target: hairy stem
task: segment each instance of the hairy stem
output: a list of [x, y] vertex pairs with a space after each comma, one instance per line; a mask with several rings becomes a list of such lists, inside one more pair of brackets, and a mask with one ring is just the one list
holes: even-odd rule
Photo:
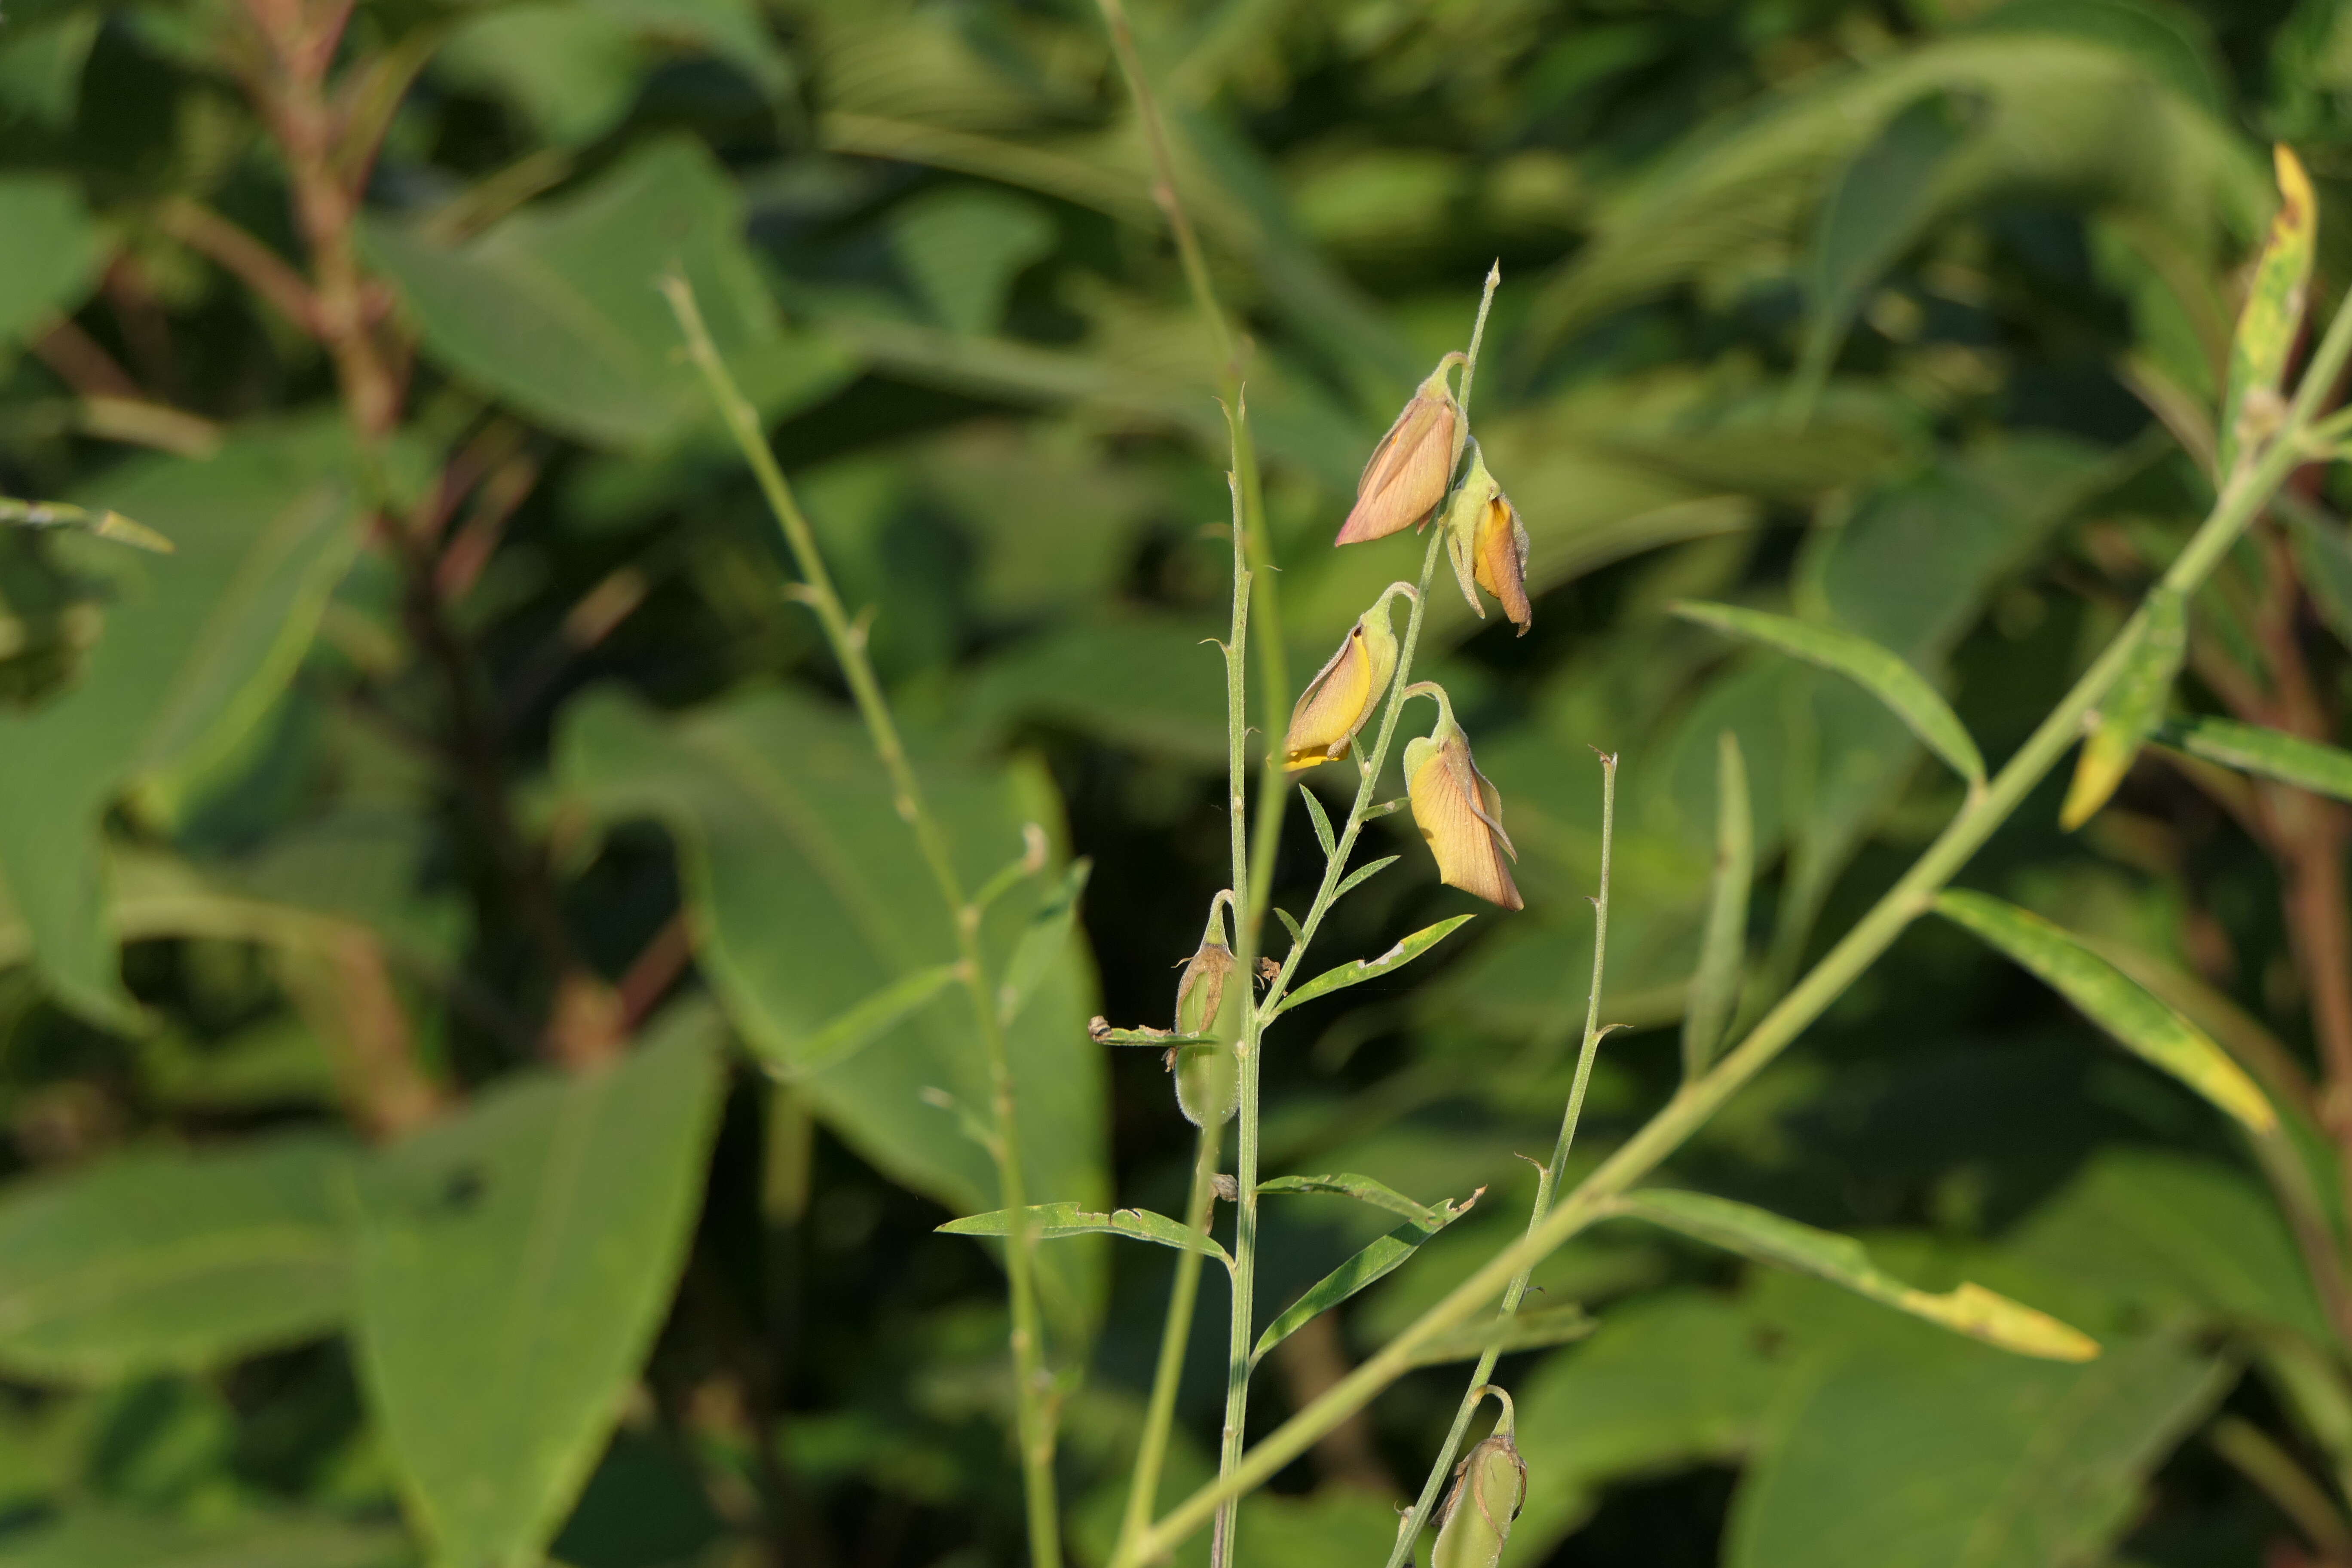
[[[1596, 898], [1592, 966], [1579, 1061], [1553, 1152], [1540, 1175], [1528, 1229], [1531, 1236], [1542, 1226], [1571, 1152], [1591, 1074], [1604, 1031], [1599, 1025], [1599, 1008], [1604, 975], [1608, 928], [1617, 756], [1602, 753], [1603, 793], [1599, 887]], [[1480, 1355], [1448, 1433], [1412, 1510], [1401, 1525], [1386, 1568], [1398, 1568], [1410, 1555], [1432, 1512], [1501, 1352], [1491, 1346]], [[1504, 1292], [1498, 1316], [1506, 1320], [1516, 1315], [1535, 1268], [1532, 1262], [1513, 1277]]]
[[1047, 1404], [1041, 1323], [1009, 1055], [993, 983], [980, 939], [982, 910], [967, 898], [945, 834], [925, 797], [867, 653], [866, 631], [846, 614], [798, 502], [766, 441], [757, 412], [738, 387], [709, 334], [689, 284], [676, 274], [662, 282], [694, 362], [780, 525], [803, 580], [796, 592], [816, 615], [892, 785], [898, 814], [909, 825], [949, 914], [992, 1090], [991, 1149], [1009, 1223], [1004, 1253], [1012, 1305], [1011, 1345], [1015, 1373], [1018, 1438], [1034, 1568], [1060, 1568], [1059, 1523], [1053, 1464], [1055, 1438]]
[[[1653, 1170], [1807, 1028], [1892, 944], [2078, 740], [2085, 718], [2122, 675], [2146, 627], [2144, 604], [1981, 794], [1969, 800], [1913, 866], [1708, 1074], [1689, 1083], [1520, 1241], [1496, 1254], [1335, 1387], [1252, 1449], [1232, 1473], [1201, 1489], [1137, 1540], [1113, 1568], [1133, 1568], [1161, 1554], [1197, 1528], [1230, 1497], [1253, 1489], [1410, 1368], [1416, 1351], [1498, 1295], [1519, 1271], [1537, 1263], [1590, 1222], [1605, 1203]], [[2352, 350], [2352, 310], [2333, 321], [2278, 437], [2237, 475], [2162, 580], [2162, 589], [2186, 595], [2200, 584], [2294, 468], [2321, 454], [2309, 431], [2320, 385], [2331, 384]]]

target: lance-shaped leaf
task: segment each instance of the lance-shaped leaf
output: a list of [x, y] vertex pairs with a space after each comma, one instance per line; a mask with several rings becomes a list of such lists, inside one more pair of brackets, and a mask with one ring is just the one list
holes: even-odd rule
[[2060, 815], [2061, 826], [2070, 831], [2086, 822], [2111, 797], [2142, 747], [2158, 727], [2187, 647], [2186, 604], [2179, 593], [2160, 587], [2149, 595], [2139, 636], [2127, 657], [2126, 668], [2107, 694], [2091, 734], [2085, 739]]
[[1475, 1359], [1491, 1350], [1502, 1354], [1550, 1347], [1588, 1337], [1599, 1324], [1579, 1305], [1570, 1303], [1530, 1312], [1519, 1312], [1459, 1327], [1424, 1342], [1413, 1354], [1412, 1365], [1423, 1366]]
[[2293, 152], [2282, 142], [2273, 149], [2281, 204], [2270, 227], [2232, 341], [2218, 466], [2224, 479], [2276, 426], [2280, 414], [2279, 395], [2288, 360], [2303, 321], [2316, 233], [2316, 202], [2307, 175]]
[[111, 510], [94, 510], [63, 502], [28, 500], [0, 496], [0, 523], [36, 530], [68, 529], [127, 544], [152, 553], [173, 554], [175, 546], [162, 535]]
[[1945, 700], [1916, 668], [1887, 648], [1851, 632], [1759, 611], [1706, 602], [1681, 601], [1671, 606], [1675, 614], [1728, 634], [1756, 641], [1855, 681], [1887, 706], [1919, 739], [1972, 784], [1981, 784], [1986, 770], [1976, 744]]
[[1406, 936], [1381, 955], [1370, 960], [1359, 960], [1333, 968], [1289, 994], [1276, 1010], [1276, 1015], [1308, 1001], [1385, 974], [1417, 958], [1475, 916], [1465, 914], [1447, 919]]
[[2095, 1358], [2101, 1347], [2083, 1332], [2035, 1310], [1969, 1281], [1941, 1294], [1919, 1290], [1877, 1269], [1859, 1242], [1738, 1202], [1692, 1192], [1652, 1190], [1626, 1194], [1610, 1202], [1605, 1212], [1654, 1224], [1742, 1256], [1810, 1274], [1907, 1313], [2016, 1353], [2051, 1360], [2079, 1362]]
[[2208, 1036], [2116, 967], [2055, 924], [1986, 894], [1950, 889], [1937, 898], [1937, 911], [1963, 926], [2043, 980], [2124, 1047], [2175, 1078], [2257, 1133], [2267, 1133], [2278, 1124], [2275, 1111], [2252, 1079]]
[[1040, 903], [1018, 939], [999, 986], [998, 1004], [1001, 1022], [1010, 1026], [1041, 983], [1066, 955], [1078, 902], [1091, 872], [1091, 861], [1083, 858], [1072, 861], [1059, 885]]
[[1328, 814], [1312, 789], [1301, 786], [1301, 796], [1315, 830], [1318, 843], [1328, 858], [1336, 850], [1336, 839]]
[[1738, 997], [1745, 959], [1748, 910], [1754, 868], [1754, 832], [1745, 762], [1735, 733], [1727, 728], [1718, 737], [1717, 851], [1699, 959], [1690, 984], [1683, 1024], [1682, 1045], [1685, 1079], [1695, 1079], [1706, 1069], [1730, 1023]]
[[2213, 718], [2197, 717], [2169, 721], [2158, 730], [2157, 741], [2204, 760], [2343, 800], [2352, 801], [2352, 753], [2270, 729]]
[[1265, 1329], [1251, 1353], [1253, 1366], [1277, 1344], [1322, 1312], [1337, 1306], [1399, 1268], [1428, 1239], [1470, 1209], [1486, 1189], [1481, 1188], [1459, 1204], [1442, 1205], [1431, 1213], [1431, 1224], [1408, 1223], [1369, 1244], [1312, 1286]]
[[1372, 1178], [1349, 1172], [1327, 1174], [1280, 1176], [1259, 1184], [1260, 1194], [1290, 1193], [1335, 1194], [1350, 1197], [1387, 1211], [1431, 1230], [1441, 1227], [1446, 1218], [1445, 1210], [1425, 1206]]
[[1368, 863], [1349, 875], [1334, 889], [1331, 901], [1336, 902], [1377, 874], [1397, 862], [1400, 857], [1391, 855]]
[[1116, 1046], [1129, 1046], [1162, 1048], [1176, 1046], [1211, 1044], [1215, 1042], [1216, 1036], [1207, 1034], [1184, 1034], [1146, 1026], [1134, 1028], [1111, 1027], [1104, 1018], [1097, 1016], [1089, 1023], [1088, 1037], [1094, 1043]]
[[770, 1052], [755, 1042], [751, 1047], [776, 1078], [793, 1079], [817, 1074], [843, 1062], [919, 1009], [944, 987], [957, 981], [961, 972], [961, 963], [950, 963], [921, 969], [908, 974], [839, 1015], [807, 1037], [790, 1058]]
[[[1105, 1213], [1084, 1211], [1076, 1204], [1066, 1202], [1027, 1205], [1027, 1234], [1037, 1240], [1095, 1235], [1119, 1236], [1202, 1254], [1231, 1267], [1233, 1262], [1223, 1247], [1210, 1237], [1156, 1212], [1129, 1208]], [[941, 1233], [970, 1236], [1003, 1237], [1010, 1234], [1013, 1210], [1000, 1210], [957, 1219], [935, 1227]]]

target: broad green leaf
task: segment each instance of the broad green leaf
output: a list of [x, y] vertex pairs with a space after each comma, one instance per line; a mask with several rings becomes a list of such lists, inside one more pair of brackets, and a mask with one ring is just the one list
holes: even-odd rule
[[7, 237], [0, 249], [0, 354], [6, 353], [55, 316], [74, 310], [97, 283], [105, 251], [100, 236], [75, 184], [65, 176], [13, 172], [0, 177], [0, 234]]
[[2095, 728], [2084, 741], [2060, 814], [2061, 827], [2071, 831], [2084, 823], [2105, 804], [2126, 773], [2143, 744], [2160, 724], [2187, 647], [2186, 605], [2181, 595], [2161, 585], [2147, 597], [2144, 622], [2126, 667], [2106, 695]]
[[2302, 327], [2318, 225], [2315, 197], [2308, 177], [2293, 151], [2282, 142], [2273, 147], [2274, 167], [2280, 200], [2254, 271], [2232, 342], [2220, 441], [2218, 471], [2224, 482], [2276, 426], [2284, 412], [2278, 402], [2287, 364]]
[[178, 544], [177, 554], [155, 558], [63, 536], [87, 554], [87, 569], [109, 581], [114, 600], [103, 636], [71, 689], [35, 709], [0, 713], [0, 878], [31, 932], [37, 965], [60, 999], [90, 1019], [129, 1028], [137, 1020], [116, 971], [115, 939], [101, 917], [106, 897], [100, 821], [122, 795], [138, 791], [149, 810], [169, 816], [172, 775], [204, 764], [251, 730], [290, 679], [358, 542], [345, 434], [330, 424], [240, 438], [211, 460], [161, 459], [138, 462], [109, 479], [92, 500], [138, 518]]
[[[992, 1090], [965, 988], [951, 985], [853, 1055], [820, 1064], [810, 1054], [818, 1032], [887, 988], [959, 959], [950, 919], [862, 727], [806, 696], [756, 688], [672, 717], [615, 694], [591, 694], [570, 704], [555, 743], [557, 781], [568, 798], [602, 823], [653, 817], [672, 834], [694, 919], [698, 964], [751, 1049], [774, 1071], [791, 1075], [834, 1131], [893, 1179], [961, 1214], [992, 1207], [998, 1184], [990, 1154], [925, 1096], [940, 1089], [962, 1106], [988, 1106]], [[1094, 979], [1081, 934], [1073, 929], [1007, 1032], [1028, 1192], [1096, 1208], [1106, 1205], [1103, 1103], [1107, 1068], [1086, 1027], [1096, 1008]], [[908, 742], [967, 888], [982, 887], [1033, 823], [1053, 824], [1059, 807], [1037, 775], [940, 752], [914, 732]], [[1058, 873], [1024, 881], [991, 903], [981, 926], [983, 949], [1000, 976], [1036, 910], [1062, 879]], [[1094, 1310], [1103, 1256], [1083, 1246], [1055, 1249], [1044, 1265], [1082, 1316]]]
[[382, 1152], [354, 1183], [357, 1237], [357, 1356], [366, 1396], [415, 1522], [448, 1568], [513, 1568], [538, 1561], [603, 1450], [666, 1311], [693, 1231], [723, 1083], [716, 1015], [691, 1003], [668, 1009], [632, 1053], [608, 1067], [572, 1076], [534, 1068], [480, 1093], [467, 1109]]
[[56, 1521], [0, 1536], [0, 1568], [401, 1568], [414, 1560], [406, 1537], [395, 1530], [313, 1518], [267, 1515], [202, 1525], [159, 1514], [84, 1508], [70, 1511]]
[[2248, 1075], [2204, 1033], [2061, 928], [2035, 915], [1982, 893], [1948, 889], [1937, 899], [1937, 911], [1966, 928], [2043, 980], [2124, 1047], [2188, 1086], [2254, 1132], [2266, 1133], [2278, 1124], [2274, 1109]]
[[1285, 996], [1277, 1014], [1308, 1001], [1389, 973], [1417, 958], [1472, 918], [1471, 914], [1450, 918], [1406, 936], [1383, 953], [1370, 960], [1357, 960], [1329, 970]]
[[212, 1368], [256, 1352], [324, 1336], [341, 1326], [348, 1310], [349, 1263], [333, 1199], [352, 1152], [338, 1141], [299, 1134], [255, 1139], [215, 1152], [134, 1152], [0, 1189], [0, 1364], [21, 1376], [105, 1382], [156, 1370]]
[[1746, 960], [1748, 908], [1755, 860], [1754, 831], [1745, 763], [1735, 733], [1726, 729], [1718, 737], [1717, 846], [1698, 963], [1691, 980], [1681, 1035], [1685, 1079], [1696, 1079], [1711, 1062], [1736, 1012]]
[[818, 1028], [803, 1042], [798, 1065], [777, 1065], [772, 1068], [781, 1077], [793, 1078], [822, 1072], [858, 1051], [929, 1002], [939, 992], [960, 980], [961, 964], [951, 963], [913, 972]]
[[2163, 1338], [2124, 1342], [2089, 1365], [2067, 1366], [1990, 1355], [1958, 1343], [1878, 1349], [1832, 1359], [1780, 1414], [1735, 1498], [1723, 1560], [1732, 1568], [2050, 1568], [2053, 1564], [2096, 1562], [2143, 1510], [2142, 1487], [2148, 1474], [2237, 1380], [2234, 1366], [2200, 1349]]
[[1423, 1366], [1478, 1358], [1490, 1350], [1506, 1354], [1551, 1347], [1585, 1338], [1593, 1332], [1598, 1323], [1580, 1306], [1570, 1303], [1465, 1325], [1423, 1343], [1414, 1353], [1412, 1364]]
[[2352, 800], [2352, 752], [2262, 727], [2210, 717], [2194, 716], [2168, 721], [2155, 734], [2156, 741], [2207, 761], [2342, 800]]
[[1372, 1241], [1312, 1286], [1265, 1327], [1250, 1353], [1253, 1364], [1305, 1324], [1385, 1277], [1408, 1260], [1421, 1245], [1473, 1207], [1483, 1189], [1458, 1204], [1444, 1204], [1431, 1211], [1428, 1223], [1410, 1222]]
[[1054, 222], [1031, 201], [971, 184], [937, 187], [904, 202], [892, 215], [892, 251], [938, 319], [951, 330], [973, 335], [992, 332], [1003, 320], [1006, 300], [1020, 273], [1052, 249], [1055, 237]]
[[2020, 1355], [2074, 1363], [2096, 1357], [2100, 1347], [2082, 1332], [2047, 1315], [1969, 1281], [1940, 1294], [1909, 1287], [1875, 1268], [1860, 1242], [1746, 1205], [1698, 1193], [1647, 1189], [1612, 1200], [1608, 1213], [1643, 1220], [1757, 1260], [1773, 1263], [1820, 1278], [1876, 1301]]
[[1916, 241], [1943, 197], [1939, 181], [1966, 135], [1967, 106], [1943, 91], [1934, 91], [1902, 108], [1840, 172], [1815, 216], [1807, 271], [1807, 326], [1799, 385], [1809, 390], [1820, 386], [1868, 289]]
[[1944, 700], [1914, 668], [1890, 650], [1852, 633], [1771, 614], [1722, 605], [1684, 601], [1671, 606], [1678, 616], [1727, 633], [1757, 641], [1855, 681], [1886, 705], [1927, 745], [1974, 785], [1982, 783], [1985, 769], [1977, 746]]
[[[1232, 1261], [1225, 1249], [1207, 1235], [1151, 1211], [1129, 1208], [1100, 1213], [1085, 1211], [1073, 1202], [1029, 1205], [1029, 1236], [1041, 1240], [1078, 1236], [1105, 1235], [1126, 1237], [1211, 1257], [1231, 1267]], [[935, 1227], [940, 1232], [956, 1235], [998, 1237], [1011, 1235], [1011, 1210], [1000, 1210], [953, 1220]]]
[[583, 191], [519, 213], [462, 247], [449, 247], [384, 221], [362, 227], [368, 258], [397, 287], [423, 337], [425, 351], [458, 376], [563, 433], [596, 445], [659, 448], [709, 423], [707, 395], [695, 370], [681, 357], [676, 324], [655, 283], [675, 268], [693, 285], [712, 335], [755, 403], [772, 416], [805, 403], [837, 385], [845, 367], [819, 342], [785, 336], [741, 235], [740, 196], [707, 153], [681, 140], [649, 143]]
[[1261, 1183], [1257, 1190], [1262, 1194], [1325, 1194], [1352, 1197], [1428, 1228], [1437, 1228], [1444, 1223], [1444, 1211], [1421, 1205], [1375, 1179], [1352, 1173], [1280, 1176]]

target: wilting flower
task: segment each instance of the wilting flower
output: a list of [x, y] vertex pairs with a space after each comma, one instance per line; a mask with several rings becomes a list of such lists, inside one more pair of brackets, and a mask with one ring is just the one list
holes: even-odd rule
[[1506, 615], [1523, 637], [1531, 625], [1531, 609], [1523, 581], [1529, 546], [1527, 531], [1511, 502], [1486, 468], [1482, 455], [1474, 447], [1471, 468], [1448, 510], [1445, 524], [1448, 553], [1465, 599], [1483, 619], [1485, 611], [1475, 589], [1482, 586], [1499, 601]]
[[1466, 434], [1461, 411], [1446, 377], [1462, 354], [1447, 355], [1412, 397], [1371, 455], [1360, 477], [1357, 500], [1334, 542], [1340, 545], [1377, 540], [1423, 521], [1444, 499]]
[[[1222, 1035], [1219, 1025], [1229, 979], [1236, 966], [1235, 955], [1225, 943], [1222, 910], [1231, 900], [1231, 892], [1221, 892], [1213, 903], [1208, 926], [1200, 947], [1186, 964], [1179, 982], [1174, 1030], [1178, 1036]], [[1230, 1039], [1220, 1038], [1212, 1043], [1171, 1046], [1164, 1058], [1165, 1066], [1175, 1077], [1179, 1109], [1195, 1126], [1219, 1127], [1234, 1113], [1237, 1096], [1237, 1063]]]
[[1294, 772], [1345, 756], [1391, 681], [1398, 658], [1398, 643], [1391, 625], [1389, 604], [1397, 595], [1414, 596], [1410, 584], [1394, 583], [1351, 629], [1339, 649], [1304, 689], [1295, 708], [1284, 742], [1285, 768]]
[[1407, 693], [1432, 695], [1440, 706], [1440, 721], [1429, 736], [1413, 740], [1405, 747], [1403, 764], [1413, 816], [1437, 863], [1442, 880], [1511, 910], [1525, 907], [1508, 868], [1517, 856], [1502, 826], [1500, 795], [1475, 764], [1467, 740], [1454, 720], [1442, 689], [1418, 682]]
[[1474, 1447], [1456, 1468], [1454, 1484], [1441, 1512], [1438, 1538], [1432, 1555], [1432, 1568], [1496, 1568], [1513, 1522], [1524, 1503], [1527, 1488], [1527, 1465], [1514, 1444], [1512, 1414], [1507, 1396], [1499, 1389], [1489, 1389], [1506, 1402], [1505, 1414], [1490, 1436]]

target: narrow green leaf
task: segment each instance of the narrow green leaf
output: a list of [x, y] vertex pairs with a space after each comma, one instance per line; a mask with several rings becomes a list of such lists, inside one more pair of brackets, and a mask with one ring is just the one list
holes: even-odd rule
[[2257, 774], [2334, 798], [2352, 801], [2352, 753], [2270, 729], [2215, 718], [2195, 717], [2168, 721], [2154, 738], [2184, 752], [2246, 773]]
[[1332, 898], [1334, 903], [1380, 872], [1397, 862], [1400, 857], [1392, 855], [1372, 861], [1352, 872], [1335, 888]]
[[257, 1139], [215, 1153], [133, 1152], [0, 1188], [0, 1367], [34, 1377], [109, 1381], [161, 1370], [194, 1370], [330, 1334], [342, 1323], [349, 1305], [349, 1258], [332, 1196], [352, 1152], [335, 1140], [302, 1134]]
[[2099, 1345], [2074, 1327], [1969, 1281], [1942, 1294], [1920, 1291], [1875, 1268], [1860, 1242], [1746, 1205], [1704, 1194], [1654, 1189], [1625, 1194], [1610, 1202], [1608, 1213], [1639, 1219], [1746, 1257], [1812, 1275], [1888, 1306], [2019, 1354], [2060, 1361], [2087, 1361], [2099, 1354]]
[[999, 1021], [1009, 1026], [1018, 1016], [1037, 986], [1066, 954], [1078, 902], [1091, 871], [1091, 860], [1081, 857], [1072, 861], [1060, 883], [1045, 897], [1019, 937], [998, 989]]
[[1435, 1228], [1442, 1224], [1441, 1211], [1420, 1204], [1372, 1178], [1350, 1172], [1326, 1174], [1281, 1176], [1259, 1184], [1260, 1194], [1298, 1193], [1336, 1194], [1355, 1198], [1425, 1227]]
[[1305, 941], [1303, 930], [1299, 922], [1284, 909], [1276, 906], [1272, 910], [1289, 933], [1295, 944], [1303, 945]]
[[2317, 226], [2315, 199], [2308, 177], [2294, 153], [2283, 142], [2274, 147], [2274, 167], [2282, 203], [2270, 226], [2233, 337], [2221, 436], [2218, 472], [2225, 479], [2275, 429], [2283, 413], [2278, 395], [2305, 312]]
[[1919, 672], [1895, 653], [1855, 634], [1764, 612], [1705, 602], [1681, 601], [1671, 606], [1675, 614], [1724, 632], [1754, 640], [1857, 682], [1883, 702], [1926, 744], [1972, 784], [1982, 784], [1985, 769], [1978, 748], [1948, 705]]
[[1483, 1192], [1483, 1187], [1461, 1203], [1433, 1211], [1433, 1225], [1406, 1224], [1374, 1240], [1316, 1283], [1265, 1329], [1250, 1354], [1253, 1365], [1280, 1342], [1319, 1314], [1338, 1305], [1374, 1283], [1404, 1263], [1418, 1247], [1453, 1221], [1470, 1210]]
[[47, 501], [32, 501], [0, 496], [0, 523], [38, 530], [63, 528], [85, 531], [96, 537], [116, 541], [152, 553], [173, 554], [174, 547], [167, 538], [110, 510], [93, 510], [68, 503]]
[[1937, 911], [1966, 928], [2043, 980], [2124, 1047], [2177, 1079], [2253, 1131], [2269, 1132], [2277, 1123], [2276, 1112], [2252, 1080], [2210, 1037], [2054, 923], [1982, 893], [1949, 889], [1937, 899]]
[[752, 1047], [772, 1077], [787, 1080], [802, 1079], [827, 1069], [849, 1058], [920, 1007], [961, 975], [961, 964], [950, 963], [917, 970], [838, 1016], [799, 1043], [791, 1058], [771, 1057], [755, 1042]]
[[1319, 843], [1327, 858], [1336, 852], [1336, 838], [1328, 817], [1314, 789], [1302, 785], [1299, 791]]
[[1423, 1366], [1475, 1359], [1490, 1350], [1505, 1354], [1568, 1343], [1589, 1336], [1599, 1324], [1579, 1305], [1570, 1303], [1529, 1312], [1523, 1311], [1454, 1329], [1426, 1342], [1414, 1352], [1412, 1365]]
[[2162, 721], [2174, 681], [2185, 655], [2187, 640], [2186, 605], [2179, 594], [2160, 586], [2148, 596], [2144, 626], [2123, 672], [2109, 691], [2091, 734], [2085, 739], [2060, 816], [2061, 827], [2070, 831], [2086, 822], [2111, 797], [2142, 747]]
[[[1202, 1254], [1231, 1267], [1231, 1258], [1217, 1241], [1172, 1219], [1150, 1211], [1129, 1208], [1105, 1213], [1084, 1211], [1076, 1204], [1065, 1202], [1028, 1205], [1028, 1236], [1041, 1240], [1097, 1234], [1124, 1237]], [[1011, 1234], [1011, 1210], [1000, 1210], [957, 1219], [935, 1227], [942, 1233], [971, 1236], [1000, 1237]]]
[[1727, 728], [1718, 736], [1717, 851], [1699, 959], [1692, 978], [1683, 1022], [1682, 1046], [1685, 1080], [1694, 1079], [1706, 1070], [1728, 1027], [1737, 1006], [1745, 963], [1748, 913], [1754, 866], [1754, 830], [1745, 761], [1735, 733]]
[[1090, 1025], [1088, 1034], [1091, 1040], [1098, 1044], [1163, 1048], [1175, 1046], [1213, 1044], [1217, 1037], [1204, 1034], [1183, 1034], [1147, 1026], [1130, 1029], [1111, 1027], [1098, 1016]]
[[1285, 996], [1276, 1015], [1304, 1003], [1391, 972], [1423, 954], [1475, 916], [1466, 914], [1448, 919], [1412, 933], [1375, 959], [1352, 961], [1325, 973]]
[[666, 1313], [690, 1242], [724, 1084], [715, 1010], [689, 1003], [667, 1009], [646, 1042], [610, 1067], [574, 1075], [541, 1069], [512, 1075], [453, 1115], [383, 1151], [355, 1182], [359, 1364], [374, 1425], [436, 1563], [479, 1567], [538, 1562], [604, 1450]]

